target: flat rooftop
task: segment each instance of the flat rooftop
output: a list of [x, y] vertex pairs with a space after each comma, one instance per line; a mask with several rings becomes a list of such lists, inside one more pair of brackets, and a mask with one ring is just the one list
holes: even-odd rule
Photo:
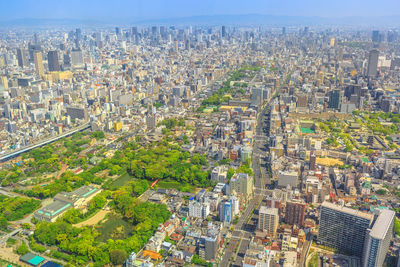
[[270, 208], [266, 206], [261, 206], [259, 212], [259, 214], [264, 213], [262, 214], [277, 215], [278, 217], [278, 209], [276, 208]]
[[344, 213], [362, 218], [372, 221], [373, 219], [373, 215], [371, 214], [365, 213], [357, 210], [342, 206], [338, 205], [328, 202], [323, 202], [321, 206], [321, 207], [325, 207], [331, 209]]
[[55, 216], [61, 212], [62, 212], [68, 209], [73, 206], [70, 203], [64, 202], [57, 200], [54, 201], [48, 205], [42, 208], [37, 211], [38, 214], [46, 216], [51, 217]]
[[389, 228], [391, 225], [393, 221], [395, 216], [395, 212], [391, 210], [382, 210], [379, 215], [372, 228], [370, 233], [371, 237], [378, 239], [384, 239], [386, 235], [390, 229]]

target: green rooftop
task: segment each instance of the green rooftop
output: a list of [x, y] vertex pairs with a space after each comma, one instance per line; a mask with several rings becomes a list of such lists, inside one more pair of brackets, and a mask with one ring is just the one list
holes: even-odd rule
[[316, 132], [312, 129], [310, 128], [305, 128], [301, 127], [300, 129], [301, 133], [307, 133], [305, 134], [314, 133]]

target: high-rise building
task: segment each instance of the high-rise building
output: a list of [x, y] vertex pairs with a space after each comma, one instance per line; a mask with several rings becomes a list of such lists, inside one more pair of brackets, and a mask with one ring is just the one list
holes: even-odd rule
[[230, 201], [226, 201], [224, 204], [224, 222], [230, 224], [232, 220], [232, 205]]
[[316, 155], [314, 151], [310, 154], [310, 159], [309, 166], [310, 170], [315, 170], [316, 168]]
[[116, 27], [115, 30], [116, 35], [120, 35], [121, 33], [121, 31], [119, 27]]
[[253, 178], [247, 174], [243, 173], [236, 173], [231, 179], [230, 184], [230, 188], [231, 192], [235, 191], [236, 193], [241, 194], [246, 197], [252, 194], [253, 190]]
[[373, 215], [365, 213], [345, 207], [333, 204], [325, 201], [321, 206], [318, 240], [322, 245], [331, 247], [337, 249], [339, 254], [341, 253], [362, 258], [364, 242], [369, 229], [372, 224], [374, 218]]
[[378, 30], [374, 30], [373, 32], [372, 30], [372, 42], [380, 42], [380, 35]]
[[222, 37], [226, 37], [226, 26], [222, 26], [221, 33], [222, 33]]
[[75, 32], [76, 38], [79, 42], [82, 38], [82, 32], [80, 28], [77, 28]]
[[297, 107], [307, 107], [308, 105], [308, 96], [305, 94], [300, 94], [298, 95], [297, 96]]
[[37, 33], [34, 33], [34, 44], [37, 45], [41, 42], [40, 41]]
[[377, 49], [374, 49], [370, 51], [369, 55], [367, 72], [367, 76], [370, 77], [376, 77], [377, 75], [377, 68], [378, 64], [379, 52]]
[[44, 76], [44, 69], [42, 57], [42, 53], [39, 51], [35, 51], [34, 54], [34, 60], [36, 73], [40, 76]]
[[18, 48], [17, 50], [17, 54], [18, 66], [22, 68], [26, 66], [27, 66], [27, 61], [25, 49], [21, 48]]
[[61, 71], [58, 57], [58, 52], [56, 51], [49, 51], [48, 54], [48, 65], [49, 71]]
[[306, 208], [306, 204], [304, 203], [296, 202], [292, 201], [288, 201], [286, 204], [285, 215], [285, 222], [288, 224], [293, 225], [304, 226], [305, 214]]
[[206, 219], [205, 218], [209, 215], [210, 211], [210, 205], [208, 202], [202, 203], [192, 199], [192, 200], [189, 201], [189, 215], [190, 217]]
[[159, 31], [157, 26], [152, 26], [151, 31], [151, 32], [153, 36], [157, 35]]
[[82, 50], [78, 49], [75, 49], [71, 51], [71, 65], [74, 67], [82, 67], [84, 65], [83, 56]]
[[71, 118], [72, 119], [77, 119], [88, 120], [88, 114], [87, 109], [79, 107], [71, 107], [71, 106], [66, 108], [67, 112], [67, 116], [68, 114]]
[[336, 109], [340, 109], [340, 107], [342, 99], [342, 91], [340, 90], [333, 90], [329, 92], [329, 98], [328, 107], [331, 108]]
[[382, 210], [378, 216], [372, 228], [368, 229], [366, 238], [364, 246], [364, 253], [363, 257], [362, 262], [363, 267], [378, 267], [383, 266], [384, 261], [387, 253], [388, 252], [391, 239], [393, 236], [393, 229], [395, 216], [395, 212], [390, 210]]
[[286, 33], [286, 27], [282, 27], [282, 35], [285, 35]]
[[259, 210], [259, 212], [258, 229], [264, 232], [265, 232], [272, 237], [276, 236], [276, 232], [279, 224], [279, 216], [278, 209], [276, 208], [269, 208], [265, 206], [261, 206]]

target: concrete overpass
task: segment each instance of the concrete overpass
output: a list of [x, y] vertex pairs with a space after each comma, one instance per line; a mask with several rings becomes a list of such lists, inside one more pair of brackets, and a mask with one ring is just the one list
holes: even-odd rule
[[71, 135], [77, 132], [82, 131], [89, 128], [90, 127], [90, 123], [86, 123], [84, 124], [79, 126], [73, 129], [59, 135], [55, 137], [52, 137], [44, 139], [36, 143], [8, 153], [4, 154], [0, 156], [0, 162], [1, 162], [5, 161], [22, 153], [27, 152], [35, 148], [43, 146], [56, 141], [60, 139]]

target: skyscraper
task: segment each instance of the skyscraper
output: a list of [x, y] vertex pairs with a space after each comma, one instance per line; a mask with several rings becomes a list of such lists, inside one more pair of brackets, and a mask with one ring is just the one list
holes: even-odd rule
[[73, 67], [77, 67], [82, 66], [84, 65], [83, 56], [82, 50], [78, 49], [75, 49], [71, 51], [71, 64]]
[[138, 34], [138, 30], [137, 27], [132, 27], [132, 35], [137, 35]]
[[23, 67], [27, 66], [27, 62], [25, 50], [22, 48], [18, 48], [17, 51], [17, 58], [19, 67], [23, 68]]
[[82, 38], [82, 32], [80, 28], [77, 28], [75, 34], [76, 34], [76, 38], [79, 42]]
[[342, 96], [342, 91], [337, 89], [329, 92], [329, 98], [328, 107], [334, 109], [340, 109], [340, 107]]
[[120, 35], [121, 32], [119, 27], [116, 27], [115, 30], [116, 35]]
[[221, 33], [222, 33], [222, 37], [226, 37], [226, 26], [222, 26]]
[[389, 249], [390, 242], [393, 235], [393, 229], [395, 216], [395, 212], [390, 210], [382, 210], [379, 215], [374, 224], [372, 228], [368, 230], [364, 246], [364, 253], [362, 263], [364, 267], [378, 267], [383, 266], [384, 261], [387, 253]]
[[278, 209], [276, 208], [269, 208], [265, 206], [261, 206], [259, 212], [259, 214], [258, 229], [264, 232], [273, 237], [277, 234], [276, 233], [279, 223], [279, 218]]
[[365, 213], [345, 207], [333, 204], [325, 201], [321, 206], [319, 230], [318, 235], [318, 240], [322, 245], [331, 247], [337, 249], [339, 254], [340, 253], [346, 254], [362, 258], [363, 253], [363, 248], [366, 235], [373, 221], [373, 215]]
[[370, 77], [376, 77], [377, 75], [377, 69], [378, 63], [379, 51], [376, 49], [374, 49], [370, 51], [369, 55], [367, 72], [367, 76]]
[[34, 60], [36, 73], [40, 76], [44, 76], [44, 69], [42, 57], [42, 53], [39, 51], [35, 51], [34, 54]]
[[60, 71], [60, 66], [59, 62], [58, 55], [57, 51], [49, 51], [48, 54], [48, 65], [49, 71]]
[[307, 204], [299, 202], [289, 201], [286, 203], [285, 216], [285, 222], [291, 225], [293, 225], [304, 226], [305, 214], [306, 209], [306, 205]]
[[374, 30], [373, 32], [372, 30], [372, 42], [378, 42], [380, 41], [380, 37], [379, 32], [378, 30]]
[[37, 33], [34, 33], [34, 43], [35, 45], [39, 45], [40, 41]]

